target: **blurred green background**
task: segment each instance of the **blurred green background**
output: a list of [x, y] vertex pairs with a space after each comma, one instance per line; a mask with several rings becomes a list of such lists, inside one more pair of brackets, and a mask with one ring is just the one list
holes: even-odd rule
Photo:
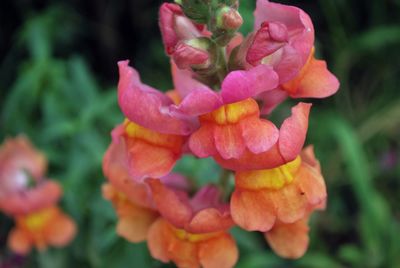
[[[155, 87], [165, 90], [172, 88], [168, 59], [164, 54], [157, 23], [157, 13], [161, 0], [119, 0], [58, 1], [2, 0], [0, 5], [0, 140], [21, 133], [28, 135], [36, 146], [46, 153], [50, 162], [49, 177], [59, 179], [65, 190], [62, 206], [78, 222], [79, 234], [69, 247], [62, 249], [52, 249], [44, 253], [34, 252], [26, 258], [16, 257], [6, 249], [6, 236], [12, 225], [12, 220], [0, 215], [0, 267], [37, 267], [50, 268], [73, 267], [174, 267], [151, 260], [145, 244], [132, 245], [115, 235], [116, 216], [110, 204], [101, 198], [100, 186], [104, 181], [101, 169], [102, 156], [110, 141], [109, 131], [123, 119], [117, 104], [116, 86], [118, 79], [116, 61], [128, 58], [140, 72], [143, 81]], [[400, 0], [321, 0], [305, 1], [281, 1], [299, 6], [312, 16], [316, 32], [317, 57], [327, 59], [329, 68], [340, 78], [341, 86], [338, 95], [324, 100], [313, 100], [307, 144], [315, 144], [317, 155], [321, 161], [328, 188], [329, 198], [327, 210], [314, 216], [312, 222], [310, 250], [302, 259], [295, 261], [282, 260], [272, 253], [260, 234], [233, 230], [241, 252], [238, 268], [274, 267], [400, 267]], [[201, 165], [193, 165], [193, 159], [185, 159], [179, 168], [209, 181], [213, 175], [208, 166], [212, 161], [202, 161]], [[242, 0], [240, 9], [245, 21], [241, 31], [247, 34], [252, 28], [252, 12], [256, 1]]]

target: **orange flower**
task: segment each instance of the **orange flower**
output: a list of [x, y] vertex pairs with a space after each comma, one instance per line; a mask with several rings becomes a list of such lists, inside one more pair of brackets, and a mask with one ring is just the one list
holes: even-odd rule
[[49, 245], [58, 247], [62, 247], [68, 244], [76, 234], [76, 226], [72, 219], [65, 214], [57, 207], [55, 206], [47, 208], [25, 215], [16, 217], [16, 227], [13, 228], [8, 239], [8, 245], [13, 252], [24, 255], [29, 253], [32, 247], [35, 247], [40, 250], [45, 250]]
[[238, 257], [238, 250], [232, 237], [227, 232], [219, 232], [199, 234], [193, 234], [181, 229], [177, 229], [166, 220], [161, 217], [152, 225], [149, 232], [148, 245], [152, 256], [161, 261], [166, 262], [173, 261], [178, 267], [193, 268], [199, 267], [210, 268], [214, 267], [223, 268], [233, 267], [237, 261]]
[[174, 190], [166, 186], [156, 179], [148, 179], [146, 182], [150, 185], [155, 203], [162, 217], [155, 222], [150, 228], [148, 238], [148, 245], [152, 256], [157, 259], [164, 262], [173, 261], [179, 267], [217, 267], [224, 268], [233, 267], [237, 260], [238, 256], [238, 251], [235, 243], [233, 239], [227, 232], [233, 224], [229, 211], [229, 205], [220, 203], [218, 189], [212, 186], [204, 187], [190, 200], [185, 192]]
[[264, 232], [269, 231], [273, 226], [277, 220], [287, 224], [296, 222], [305, 216], [306, 212], [324, 203], [327, 197], [325, 184], [321, 174], [319, 164], [314, 155], [312, 146], [304, 149], [301, 155], [291, 162], [273, 169], [239, 172], [236, 173], [235, 181], [236, 187], [231, 199], [231, 210], [232, 216], [235, 222], [244, 229], [253, 231], [256, 230]]
[[104, 198], [112, 202], [119, 219], [117, 226], [117, 234], [131, 242], [140, 242], [146, 240], [148, 230], [150, 226], [158, 216], [157, 211], [152, 207], [147, 188], [145, 184], [136, 183], [128, 174], [128, 169], [125, 163], [124, 145], [122, 142], [118, 144], [112, 143], [109, 147], [103, 159], [103, 170], [110, 183], [104, 184], [102, 189]]
[[286, 163], [295, 159], [300, 152], [303, 146], [308, 126], [308, 117], [311, 106], [310, 104], [300, 103], [292, 108], [292, 115], [284, 120], [279, 131], [272, 122], [260, 118], [259, 108], [254, 99], [248, 99], [243, 101], [223, 106], [213, 112], [200, 117], [201, 127], [189, 137], [189, 147], [196, 156], [201, 157], [212, 156], [223, 168], [238, 171], [273, 168]]
[[250, 98], [243, 101], [225, 105], [212, 112], [199, 117], [201, 125], [200, 129], [191, 135], [189, 144], [193, 152], [200, 157], [205, 157], [219, 155], [224, 159], [236, 159], [240, 158], [247, 148], [253, 153], [259, 153], [269, 150], [275, 143], [279, 136], [279, 131], [272, 122], [259, 118], [259, 108], [257, 102]]
[[[165, 134], [154, 131], [143, 127], [133, 122], [126, 120], [123, 124], [119, 126], [113, 131], [114, 143], [124, 143], [127, 158], [130, 176], [139, 181], [148, 177], [161, 177], [169, 173], [182, 153], [182, 148], [184, 141], [184, 137], [179, 135]], [[117, 138], [121, 136], [121, 140]]]

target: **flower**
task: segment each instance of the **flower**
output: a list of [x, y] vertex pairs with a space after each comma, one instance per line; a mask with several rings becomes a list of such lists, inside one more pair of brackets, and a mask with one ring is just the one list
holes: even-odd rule
[[272, 228], [277, 220], [287, 224], [296, 222], [305, 216], [306, 212], [325, 203], [327, 197], [325, 184], [321, 174], [318, 160], [316, 160], [312, 147], [307, 147], [296, 159], [288, 163], [272, 169], [236, 172], [235, 181], [235, 190], [231, 198], [231, 211], [233, 219], [236, 224], [249, 231], [258, 231], [267, 232]]
[[213, 156], [216, 161], [224, 168], [234, 170], [247, 170], [271, 168], [284, 164], [295, 159], [300, 152], [305, 140], [308, 124], [308, 116], [311, 104], [300, 103], [292, 109], [292, 115], [283, 122], [279, 131], [272, 122], [259, 118], [259, 111], [257, 103], [252, 98], [244, 101], [224, 106], [210, 114], [200, 117], [201, 127], [189, 137], [189, 146], [193, 153], [199, 157], [204, 157]]
[[158, 179], [148, 179], [147, 181], [152, 191], [154, 201], [162, 217], [151, 226], [148, 237], [148, 246], [153, 257], [164, 262], [173, 261], [179, 267], [198, 267], [201, 265], [204, 267], [233, 267], [237, 260], [238, 256], [238, 251], [235, 243], [231, 236], [227, 233], [228, 229], [233, 226], [229, 211], [229, 205], [225, 204], [219, 202], [219, 192], [214, 186], [206, 186], [199, 190], [193, 198], [190, 200], [185, 192], [173, 190], [165, 186]]
[[0, 210], [15, 219], [17, 225], [12, 229], [8, 239], [8, 245], [11, 250], [19, 254], [25, 255], [29, 253], [32, 247], [36, 247], [40, 250], [45, 250], [49, 245], [60, 247], [67, 245], [73, 238], [76, 232], [76, 226], [73, 220], [60, 209], [56, 205], [62, 194], [62, 189], [58, 183], [44, 178], [46, 170], [47, 162], [45, 156], [34, 148], [27, 138], [20, 136], [16, 138], [8, 140], [0, 147]]
[[11, 250], [19, 254], [24, 255], [28, 254], [33, 246], [40, 250], [44, 250], [49, 246], [63, 247], [71, 241], [75, 235], [76, 231], [76, 226], [73, 220], [59, 209], [57, 206], [52, 206], [30, 213], [16, 217], [16, 226], [12, 229], [8, 239], [8, 245]]
[[121, 161], [124, 161], [128, 163], [127, 165], [130, 176], [138, 182], [148, 177], [161, 177], [169, 173], [177, 161], [181, 156], [185, 139], [184, 136], [169, 134], [163, 134], [141, 126], [126, 119], [124, 123], [118, 126], [112, 131], [113, 141], [111, 146], [115, 146], [120, 143], [119, 149], [124, 157]]

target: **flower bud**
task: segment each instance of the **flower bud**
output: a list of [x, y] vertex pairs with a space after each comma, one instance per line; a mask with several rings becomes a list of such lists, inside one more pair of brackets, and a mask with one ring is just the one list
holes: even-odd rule
[[184, 15], [182, 10], [179, 5], [168, 3], [166, 3], [161, 6], [159, 14], [160, 19], [159, 24], [166, 52], [169, 55], [173, 54], [175, 49], [176, 44], [181, 40], [186, 40], [198, 37], [201, 35], [200, 30]]
[[181, 69], [185, 69], [193, 67], [200, 69], [204, 69], [209, 67], [210, 63], [210, 56], [208, 50], [210, 46], [210, 40], [206, 38], [197, 38], [186, 41], [179, 42], [175, 48], [175, 51], [173, 55], [173, 58], [177, 66]]
[[243, 21], [243, 20], [240, 14], [236, 9], [229, 7], [225, 6], [218, 11], [217, 20], [217, 27], [220, 28], [228, 30], [237, 30], [242, 25]]
[[283, 24], [279, 22], [264, 22], [259, 30], [255, 34], [248, 51], [246, 58], [247, 62], [253, 65], [257, 65], [262, 59], [270, 55], [278, 50], [284, 46], [288, 41], [288, 32], [287, 27]]

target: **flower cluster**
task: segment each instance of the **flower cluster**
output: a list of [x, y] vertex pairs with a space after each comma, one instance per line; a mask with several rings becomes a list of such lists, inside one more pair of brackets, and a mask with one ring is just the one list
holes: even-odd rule
[[7, 139], [0, 148], [0, 211], [13, 218], [16, 224], [9, 235], [8, 240], [8, 245], [10, 249], [16, 253], [23, 255], [28, 254], [34, 246], [39, 250], [44, 250], [49, 246], [62, 247], [69, 243], [75, 235], [76, 231], [76, 226], [72, 219], [64, 213], [56, 204], [62, 195], [62, 190], [58, 182], [44, 178], [47, 167], [47, 162], [45, 156], [34, 148], [27, 138], [20, 136], [13, 139]]
[[[315, 210], [324, 209], [327, 195], [319, 164], [311, 146], [304, 147], [311, 104], [300, 102], [291, 108], [291, 114], [278, 126], [271, 120], [270, 113], [287, 98], [322, 98], [330, 96], [338, 90], [339, 82], [328, 70], [325, 62], [314, 58], [314, 29], [310, 17], [300, 8], [257, 0], [254, 31], [245, 37], [236, 32], [243, 21], [239, 13], [237, 0], [183, 0], [161, 5], [159, 22], [166, 53], [170, 57], [174, 89], [165, 93], [142, 83], [138, 72], [130, 66], [128, 61], [119, 62], [118, 102], [126, 120], [112, 131], [112, 142], [104, 156], [103, 171], [109, 182], [103, 186], [103, 196], [112, 202], [119, 218], [117, 228], [118, 234], [131, 242], [147, 241], [151, 256], [163, 262], [173, 261], [178, 267], [233, 267], [239, 257], [236, 244], [229, 232], [230, 227], [238, 226], [246, 230], [262, 232], [273, 250], [282, 257], [297, 258], [304, 254], [308, 246], [308, 219]], [[234, 189], [229, 188], [230, 183], [223, 183], [219, 186], [205, 185], [195, 190], [184, 176], [171, 172], [180, 157], [191, 154], [199, 158], [212, 157], [223, 170], [223, 179], [234, 179]]]

